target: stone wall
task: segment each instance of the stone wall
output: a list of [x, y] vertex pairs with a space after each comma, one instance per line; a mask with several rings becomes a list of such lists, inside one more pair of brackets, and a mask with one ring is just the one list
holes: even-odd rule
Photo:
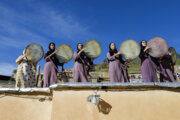
[[[123, 84], [101, 83], [96, 84], [88, 83], [87, 84], [83, 83], [78, 84], [76, 83], [72, 83], [70, 84], [58, 84], [54, 85], [49, 88], [45, 89], [39, 88], [27, 88], [23, 89], [11, 88], [0, 88], [0, 120], [180, 120], [180, 115], [179, 113], [180, 109], [180, 83], [165, 83], [133, 84], [127, 83]], [[87, 101], [88, 96], [94, 94], [95, 92], [100, 95], [100, 99], [99, 104], [95, 106], [95, 105]]]

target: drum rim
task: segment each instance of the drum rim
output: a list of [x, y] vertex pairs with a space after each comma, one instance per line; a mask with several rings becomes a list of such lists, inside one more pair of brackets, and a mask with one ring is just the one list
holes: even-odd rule
[[[72, 51], [72, 55], [70, 59], [66, 61], [70, 61], [73, 57], [73, 50], [71, 46], [67, 44], [60, 44], [60, 46], [59, 44], [57, 48], [56, 46], [56, 50], [60, 47], [64, 45], [68, 46], [71, 50]], [[62, 62], [66, 62], [64, 61], [60, 61], [57, 56], [58, 61]], [[57, 54], [54, 55], [59, 56]]]
[[[165, 53], [164, 52], [164, 56], [167, 52], [168, 50], [168, 45], [167, 41], [163, 38], [159, 37], [155, 37], [151, 38], [147, 44], [148, 47], [148, 43], [149, 45], [151, 41], [155, 39], [159, 39], [158, 38], [164, 41], [166, 45], [167, 49]], [[150, 47], [149, 53], [151, 56], [157, 58], [161, 56], [156, 56], [152, 54], [150, 50], [152, 49]]]
[[[90, 41], [95, 41], [99, 46], [100, 50], [100, 54], [99, 55], [95, 55], [97, 56], [92, 58], [97, 58], [101, 55], [102, 51], [102, 48], [100, 43], [96, 40], [89, 40], [85, 42], [87, 43], [84, 44], [84, 48]], [[85, 52], [88, 57], [90, 57], [86, 52]]]
[[[121, 49], [122, 47], [122, 45], [128, 41], [134, 41], [132, 42], [136, 43], [137, 47], [138, 45], [139, 50], [138, 54], [135, 58], [134, 56], [133, 59], [137, 58], [139, 56], [140, 52], [140, 47], [138, 43], [139, 42], [137, 42], [134, 40], [126, 40], [122, 42], [120, 46], [119, 50], [123, 50]], [[128, 59], [130, 58], [125, 58], [124, 54], [122, 54], [123, 58]], [[130, 59], [132, 59], [131, 57]]]
[[[172, 48], [174, 53], [171, 57], [172, 59], [173, 60], [173, 57], [175, 57], [175, 61], [173, 61], [172, 60], [173, 64], [176, 64], [177, 58], [177, 53], [174, 47], [169, 47], [169, 49]], [[172, 51], [171, 50], [171, 52], [172, 52]]]
[[[25, 54], [26, 52], [26, 51], [31, 45], [35, 45], [39, 46], [43, 54], [42, 55], [39, 59], [38, 61], [34, 61], [32, 62], [37, 62], [41, 60], [42, 59], [44, 55], [44, 51], [42, 46], [40, 44], [36, 43], [32, 43], [28, 45], [27, 45], [25, 49]], [[28, 60], [28, 57], [27, 58]]]

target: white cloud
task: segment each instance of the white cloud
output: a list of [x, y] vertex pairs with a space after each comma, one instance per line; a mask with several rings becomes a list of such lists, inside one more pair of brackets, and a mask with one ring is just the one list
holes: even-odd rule
[[7, 59], [14, 59], [17, 57], [16, 55], [22, 52], [16, 51], [19, 50], [23, 50], [28, 44], [33, 43], [37, 43], [41, 44], [45, 52], [48, 48], [48, 44], [52, 41], [60, 43], [59, 42], [58, 40], [63, 40], [62, 42], [66, 40], [77, 43], [76, 41], [81, 40], [86, 40], [92, 35], [89, 31], [89, 26], [83, 25], [81, 21], [80, 21], [72, 15], [66, 13], [62, 13], [59, 9], [54, 9], [53, 6], [43, 4], [36, 4], [36, 1], [26, 1], [20, 0], [20, 4], [18, 0], [16, 4], [17, 5], [11, 6], [1, 1], [0, 2], [0, 43], [1, 45], [0, 50], [5, 51], [0, 53], [5, 57], [1, 57], [0, 70], [0, 74], [9, 75], [13, 74], [12, 73], [13, 69], [16, 69], [16, 65], [7, 63]]
[[[2, 5], [4, 4], [0, 3], [0, 29], [0, 43], [6, 46], [9, 46], [19, 48], [25, 47], [28, 43], [36, 42], [44, 44], [43, 46], [49, 42], [49, 39], [64, 39], [62, 40], [70, 39], [72, 40], [83, 39], [87, 38], [91, 34], [88, 30], [88, 27], [86, 26], [81, 25], [79, 21], [74, 18], [70, 15], [65, 14], [51, 8], [47, 6], [40, 5], [36, 8], [33, 3], [32, 5], [27, 2], [28, 3], [27, 8], [28, 6], [31, 12], [19, 12], [13, 9], [7, 5]], [[23, 10], [26, 11], [26, 9]], [[23, 4], [24, 5], [27, 3]]]
[[21, 47], [19, 48], [25, 47], [28, 43], [37, 42], [35, 41], [43, 43], [46, 42], [48, 41], [45, 38], [45, 37], [39, 35], [27, 28], [22, 25], [18, 24], [18, 21], [23, 21], [25, 22], [23, 17], [21, 17], [21, 15], [13, 11], [8, 9], [9, 8], [3, 8], [1, 5], [0, 7], [0, 12], [1, 10], [0, 17], [1, 17], [0, 22], [0, 28], [1, 26], [0, 33], [0, 43], [3, 45], [17, 48]]
[[13, 72], [13, 69], [14, 71], [17, 67], [13, 64], [7, 63], [0, 63], [0, 67], [1, 65], [0, 70], [0, 75], [6, 75], [11, 76]]
[[62, 36], [66, 37], [70, 39], [77, 38], [77, 37], [87, 35], [88, 37], [89, 31], [88, 33], [88, 28], [87, 26], [85, 27], [81, 25], [80, 24], [78, 21], [74, 20], [71, 16], [65, 17], [64, 17], [60, 14], [53, 12], [50, 13], [46, 15], [49, 16], [50, 20], [49, 18], [50, 23], [49, 24], [50, 28], [53, 28], [50, 30], [54, 30], [50, 33], [53, 33], [53, 35], [58, 36]]

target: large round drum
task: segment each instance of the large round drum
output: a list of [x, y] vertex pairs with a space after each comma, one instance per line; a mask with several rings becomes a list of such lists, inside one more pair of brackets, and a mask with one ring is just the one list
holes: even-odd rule
[[42, 47], [41, 46], [41, 45], [35, 43], [31, 43], [33, 44], [30, 44], [26, 47], [25, 52], [25, 53], [27, 56], [27, 58], [29, 61], [36, 62], [40, 61], [42, 59], [44, 52]]
[[126, 59], [134, 59], [139, 56], [140, 51], [140, 47], [138, 43], [136, 41], [132, 40], [127, 40], [123, 42], [120, 47], [120, 51], [122, 52], [122, 56]]
[[86, 42], [84, 46], [85, 50], [84, 51], [88, 57], [92, 58], [96, 58], [99, 57], [102, 51], [102, 50], [101, 46], [99, 42], [95, 40], [90, 40]]
[[154, 57], [158, 57], [162, 56], [166, 54], [168, 50], [168, 45], [166, 41], [167, 40], [163, 40], [165, 39], [158, 37], [154, 37], [156, 38], [153, 38], [149, 41], [147, 45], [149, 48], [149, 54]]
[[175, 66], [177, 58], [177, 54], [174, 47], [170, 47], [168, 51], [172, 53], [171, 58], [172, 58], [172, 62]]
[[67, 62], [72, 59], [73, 55], [73, 51], [71, 47], [69, 45], [65, 44], [62, 44], [60, 45], [56, 48], [57, 52], [56, 51], [56, 56], [60, 63], [61, 62]]

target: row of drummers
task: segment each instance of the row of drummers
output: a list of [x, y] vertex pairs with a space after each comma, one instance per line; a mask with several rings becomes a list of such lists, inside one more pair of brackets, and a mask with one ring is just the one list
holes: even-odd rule
[[[141, 41], [140, 46], [136, 41], [132, 40], [127, 40], [122, 43], [119, 50], [116, 49], [116, 45], [113, 42], [109, 44], [109, 50], [107, 54], [107, 57], [109, 65], [109, 70], [110, 82], [129, 82], [127, 64], [139, 56], [141, 63], [141, 71], [143, 82], [158, 82], [157, 71], [159, 71], [160, 75], [160, 82], [175, 82], [174, 69], [176, 58], [176, 54], [175, 49], [171, 46], [168, 50], [168, 46], [167, 41], [159, 37], [150, 39], [148, 43], [144, 40]], [[49, 45], [49, 51], [45, 52], [44, 58], [46, 61], [44, 68], [44, 76], [43, 87], [47, 87], [58, 82], [57, 74], [58, 70], [58, 66], [62, 66], [66, 63], [73, 58], [74, 62], [73, 72], [73, 76], [74, 82], [89, 82], [88, 77], [90, 68], [93, 64], [94, 59], [100, 56], [102, 50], [100, 44], [95, 40], [90, 40], [85, 43], [85, 46], [80, 42], [77, 46], [77, 51], [73, 53], [72, 49], [68, 44], [63, 44], [55, 48], [55, 43], [51, 42]], [[37, 83], [37, 80], [35, 76], [36, 70], [36, 66], [38, 62], [43, 56], [43, 49], [40, 45], [36, 44], [31, 44], [26, 47], [23, 53], [16, 61], [18, 67], [16, 77], [16, 87], [36, 87]]]

